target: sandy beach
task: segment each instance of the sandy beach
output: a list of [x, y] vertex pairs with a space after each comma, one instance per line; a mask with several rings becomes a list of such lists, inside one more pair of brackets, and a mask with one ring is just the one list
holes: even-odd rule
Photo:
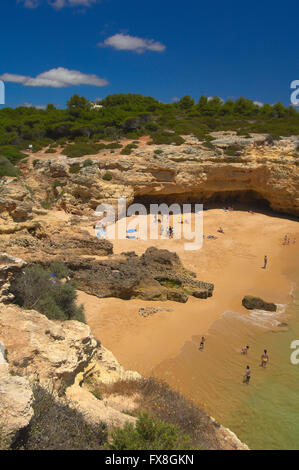
[[[197, 279], [214, 283], [215, 287], [213, 297], [204, 300], [190, 297], [186, 304], [174, 302], [146, 302], [138, 299], [126, 301], [114, 298], [100, 299], [79, 291], [79, 302], [84, 304], [87, 321], [93, 332], [108, 349], [112, 350], [120, 362], [127, 368], [133, 369], [145, 375], [151, 375], [160, 363], [178, 355], [187, 341], [207, 333], [209, 329], [224, 312], [232, 311], [245, 316], [249, 313], [241, 304], [242, 299], [246, 294], [260, 296], [265, 300], [285, 305], [290, 299], [291, 280], [289, 275], [298, 258], [299, 250], [298, 242], [293, 244], [294, 237], [299, 240], [298, 222], [287, 218], [281, 218], [272, 213], [251, 213], [245, 210], [236, 210], [229, 212], [219, 209], [204, 210], [204, 237], [203, 247], [196, 251], [184, 251], [184, 240], [113, 240], [115, 254], [133, 250], [140, 255], [151, 245], [177, 252], [186, 268], [196, 272]], [[138, 313], [139, 308], [146, 306], [163, 307], [172, 310], [159, 312], [147, 318], [141, 317]], [[283, 246], [283, 238], [286, 233], [290, 238], [290, 245]], [[262, 269], [264, 256], [268, 255], [268, 265], [266, 269]], [[223, 228], [224, 234], [216, 232], [219, 226]], [[217, 239], [208, 239], [207, 235], [215, 235]]]

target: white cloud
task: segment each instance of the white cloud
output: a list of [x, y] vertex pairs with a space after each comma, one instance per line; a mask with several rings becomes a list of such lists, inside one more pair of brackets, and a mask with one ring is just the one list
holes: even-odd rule
[[[51, 6], [57, 10], [59, 10], [65, 7], [89, 7], [96, 3], [100, 3], [100, 0], [47, 0], [47, 3]], [[26, 9], [27, 8], [32, 9], [37, 8], [40, 4], [44, 2], [44, 0], [17, 0], [18, 3], [22, 3]]]
[[118, 50], [127, 50], [134, 51], [138, 53], [142, 53], [148, 50], [159, 52], [165, 51], [166, 46], [159, 42], [155, 41], [151, 39], [145, 39], [124, 34], [120, 34], [116, 34], [106, 39], [103, 43], [99, 43], [98, 45], [104, 47], [112, 47]]
[[6, 73], [1, 76], [1, 80], [9, 82], [20, 83], [24, 83], [24, 82], [28, 77], [26, 76], [14, 74], [13, 74]]
[[45, 110], [47, 107], [47, 105], [34, 105], [30, 103], [25, 102], [24, 105], [25, 107], [30, 108], [34, 107], [35, 108], [39, 110]]
[[263, 105], [265, 104], [259, 101], [254, 101], [253, 103], [259, 107], [265, 106]]
[[108, 84], [108, 81], [93, 74], [85, 74], [74, 70], [70, 70], [60, 67], [40, 74], [35, 77], [35, 78], [28, 76], [4, 73], [0, 78], [2, 81], [9, 82], [20, 83], [25, 86], [38, 87], [46, 87], [59, 88], [77, 85], [85, 85], [104, 86]]
[[58, 10], [60, 9], [68, 6], [73, 7], [83, 6], [84, 7], [89, 7], [97, 2], [97, 0], [52, 0], [48, 0], [48, 3], [56, 9]]
[[215, 96], [209, 96], [207, 99], [208, 102], [214, 99], [215, 98], [219, 98], [222, 104], [224, 103], [224, 101], [221, 97]]
[[33, 8], [31, 9], [38, 7], [40, 3], [40, 0], [19, 0], [18, 3], [22, 2], [26, 8]]

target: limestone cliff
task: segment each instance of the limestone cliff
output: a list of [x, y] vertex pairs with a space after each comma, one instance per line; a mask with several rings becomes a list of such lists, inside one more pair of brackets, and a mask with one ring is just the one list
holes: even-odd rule
[[[25, 221], [42, 219], [45, 212], [40, 206], [46, 203], [71, 213], [89, 217], [100, 202], [107, 202], [115, 205], [119, 196], [126, 196], [128, 203], [138, 200], [153, 202], [167, 200], [202, 203], [216, 201], [223, 203], [227, 200], [267, 203], [273, 210], [299, 216], [298, 191], [299, 187], [298, 144], [299, 140], [298, 136], [274, 140], [265, 135], [253, 134], [248, 138], [240, 137], [232, 132], [218, 132], [211, 135], [215, 139], [208, 142], [202, 142], [193, 137], [185, 137], [185, 143], [179, 146], [167, 145], [147, 145], [142, 140], [131, 155], [109, 154], [100, 153], [88, 158], [88, 166], [84, 165], [85, 158], [68, 158], [59, 154], [49, 158], [44, 154], [34, 155], [22, 168], [24, 177], [17, 180], [9, 178], [3, 180], [0, 190], [0, 207], [2, 219], [6, 222], [6, 232], [11, 224], [22, 224]], [[104, 180], [108, 171], [111, 181]], [[20, 226], [13, 225], [12, 230], [18, 230]], [[0, 225], [0, 232], [5, 229]]]

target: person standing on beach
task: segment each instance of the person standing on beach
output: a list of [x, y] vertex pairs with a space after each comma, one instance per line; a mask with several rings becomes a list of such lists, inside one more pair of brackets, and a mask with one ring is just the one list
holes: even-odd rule
[[268, 261], [267, 255], [265, 255], [264, 258], [264, 269], [266, 269]]
[[245, 382], [248, 386], [250, 381], [251, 375], [251, 370], [249, 365], [248, 364], [245, 370], [244, 384]]
[[204, 348], [204, 344], [206, 340], [207, 339], [203, 336], [201, 339], [200, 346], [199, 345], [199, 350], [203, 350]]
[[266, 349], [265, 348], [264, 352], [261, 357], [261, 367], [266, 368], [267, 362], [269, 361], [269, 357]]

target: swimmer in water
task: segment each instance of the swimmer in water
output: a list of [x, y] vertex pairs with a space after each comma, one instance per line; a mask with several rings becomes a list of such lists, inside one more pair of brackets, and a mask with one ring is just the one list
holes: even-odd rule
[[269, 360], [269, 357], [266, 349], [265, 348], [264, 352], [261, 357], [261, 367], [266, 368], [266, 366]]
[[248, 386], [250, 381], [251, 375], [251, 370], [249, 365], [248, 364], [245, 370], [244, 383], [246, 383]]

